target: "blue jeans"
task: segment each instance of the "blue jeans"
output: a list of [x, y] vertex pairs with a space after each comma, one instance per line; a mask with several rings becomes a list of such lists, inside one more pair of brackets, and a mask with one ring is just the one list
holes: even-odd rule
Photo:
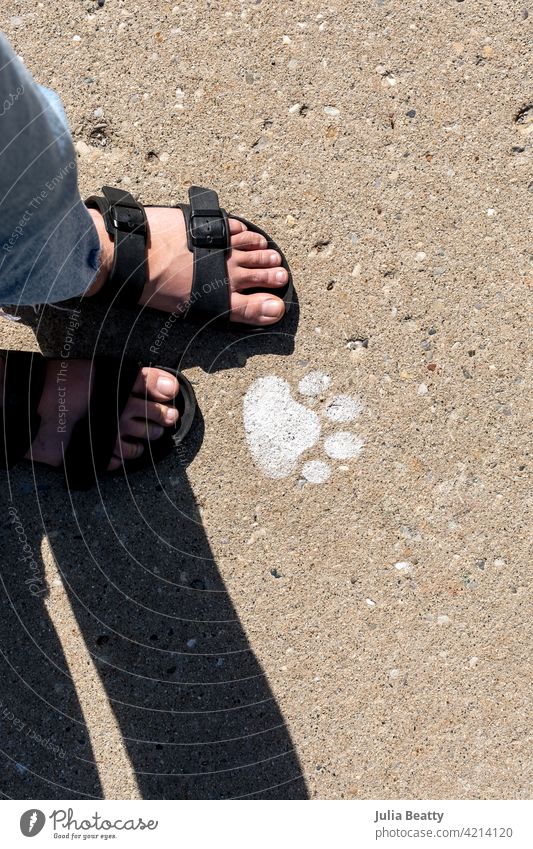
[[37, 84], [14, 52], [4, 36], [0, 33], [0, 305], [53, 303], [83, 294], [94, 279], [98, 266], [100, 243], [91, 218], [80, 197], [78, 189], [76, 155], [64, 111], [57, 94]]

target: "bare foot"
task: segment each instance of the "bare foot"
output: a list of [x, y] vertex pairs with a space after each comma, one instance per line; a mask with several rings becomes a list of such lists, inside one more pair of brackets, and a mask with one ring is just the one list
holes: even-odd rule
[[[280, 254], [269, 249], [266, 239], [259, 234], [248, 230], [240, 221], [230, 218], [231, 250], [227, 257], [227, 266], [230, 288], [230, 320], [237, 322], [261, 326], [276, 323], [283, 315], [285, 307], [282, 299], [276, 296], [276, 290], [286, 285], [288, 281], [288, 272], [282, 267]], [[147, 306], [167, 312], [173, 312], [181, 305], [186, 303], [191, 291], [193, 271], [193, 254], [188, 250], [184, 217], [181, 210], [168, 207], [145, 207], [149, 228], [147, 280], [140, 303]], [[87, 296], [95, 295], [102, 287], [112, 268], [114, 247], [100, 214], [97, 210], [89, 209], [99, 235], [102, 248], [100, 270], [96, 279], [88, 291]], [[250, 293], [246, 290], [258, 288], [272, 289], [272, 295], [268, 292]]]
[[[107, 471], [117, 470], [124, 460], [135, 459], [143, 453], [144, 447], [140, 440], [155, 440], [163, 434], [165, 427], [176, 425], [179, 413], [173, 404], [179, 389], [178, 380], [167, 372], [156, 368], [142, 367], [139, 372], [131, 394], [119, 421], [119, 429], [113, 455]], [[66, 371], [65, 396], [68, 400], [68, 413], [62, 421], [62, 430], [58, 430], [59, 419], [57, 377], [62, 363], [58, 360], [48, 360], [46, 368], [46, 378], [38, 409], [41, 420], [40, 429], [25, 458], [53, 466], [60, 466], [76, 422], [86, 414], [91, 391], [91, 362], [87, 360], [70, 360]], [[3, 386], [5, 361], [0, 356], [0, 386]], [[3, 391], [0, 395], [0, 407], [2, 403]]]

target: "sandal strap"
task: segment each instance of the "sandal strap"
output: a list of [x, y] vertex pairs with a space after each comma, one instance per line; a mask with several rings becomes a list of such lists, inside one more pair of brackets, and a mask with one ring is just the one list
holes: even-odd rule
[[112, 269], [106, 283], [95, 297], [108, 303], [112, 301], [116, 306], [133, 306], [138, 304], [146, 282], [146, 267], [148, 227], [144, 206], [135, 200], [131, 194], [121, 189], [104, 186], [102, 190], [104, 197], [92, 196], [85, 201], [87, 207], [98, 209], [103, 217], [106, 228], [114, 243], [114, 256]]
[[139, 370], [139, 365], [136, 361], [127, 359], [113, 359], [103, 356], [99, 356], [94, 359], [94, 380], [87, 415], [76, 423], [64, 456], [65, 475], [67, 486], [76, 489], [86, 489], [95, 484], [97, 478], [104, 474], [112, 456], [119, 427], [119, 420], [129, 398]]
[[10, 468], [24, 456], [30, 448], [37, 434], [40, 424], [40, 417], [37, 411], [44, 385], [46, 373], [46, 360], [41, 354], [32, 352], [3, 351], [2, 354], [5, 359], [3, 409], [0, 419], [0, 469]]
[[[227, 212], [220, 207], [217, 192], [196, 185], [189, 188], [189, 204], [179, 204], [185, 219], [188, 247], [193, 255], [193, 277], [190, 295], [186, 305], [186, 316], [198, 319], [229, 318], [230, 294], [226, 263], [226, 257], [230, 247], [230, 233]], [[131, 194], [120, 189], [105, 186], [101, 189], [105, 197], [91, 196], [85, 202], [87, 207], [98, 209], [103, 217], [106, 228], [114, 243], [114, 256], [112, 270], [105, 284], [95, 298], [119, 306], [133, 306], [139, 303], [146, 281], [146, 257], [148, 234], [148, 227], [145, 209]]]
[[187, 317], [207, 319], [212, 318], [228, 318], [230, 306], [229, 300], [230, 294], [226, 263], [226, 254], [230, 247], [230, 233], [227, 212], [220, 208], [218, 196], [215, 191], [197, 186], [191, 186], [189, 190], [189, 205], [183, 204], [179, 205], [184, 215], [189, 249], [193, 254], [193, 277], [190, 297], [188, 302]]

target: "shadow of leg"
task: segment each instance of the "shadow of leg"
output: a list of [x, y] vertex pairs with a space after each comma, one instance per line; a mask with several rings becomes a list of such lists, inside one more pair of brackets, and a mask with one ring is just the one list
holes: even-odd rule
[[[145, 798], [307, 798], [307, 793], [298, 758], [282, 715], [265, 676], [252, 651], [213, 558], [185, 471], [187, 458], [174, 455], [153, 471], [109, 480], [88, 493], [69, 493], [57, 484], [40, 502], [42, 529], [50, 541], [50, 548], [72, 612], [122, 734], [123, 756], [131, 766], [137, 786], [137, 794]], [[95, 700], [89, 719], [97, 770], [101, 772], [103, 764], [98, 762], [101, 712]], [[124, 796], [122, 770], [111, 762], [106, 779], [106, 795]], [[90, 695], [79, 693], [82, 704], [90, 703]], [[48, 481], [49, 472], [39, 472]], [[87, 688], [83, 678], [78, 687]]]
[[[50, 605], [59, 587], [48, 585], [52, 576], [42, 556], [42, 522], [31, 467], [12, 474], [0, 473], [0, 512], [2, 528], [3, 552], [0, 579], [2, 613], [0, 617], [0, 672], [2, 683], [0, 702], [0, 758], [3, 765], [1, 791], [5, 796], [20, 799], [100, 798], [102, 794], [98, 772], [94, 764], [89, 735], [71, 671], [50, 615]], [[44, 489], [39, 492], [39, 498], [47, 497]]]

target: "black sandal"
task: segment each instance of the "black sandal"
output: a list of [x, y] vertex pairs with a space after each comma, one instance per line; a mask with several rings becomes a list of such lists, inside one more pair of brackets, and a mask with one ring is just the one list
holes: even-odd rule
[[[192, 186], [189, 190], [189, 204], [177, 204], [184, 214], [189, 249], [193, 254], [193, 276], [191, 292], [183, 308], [183, 318], [196, 322], [215, 321], [229, 329], [248, 333], [269, 330], [276, 325], [258, 326], [229, 322], [230, 294], [225, 257], [230, 249], [230, 235], [227, 212], [220, 208], [217, 194], [213, 190]], [[91, 196], [85, 202], [87, 207], [99, 210], [103, 217], [106, 228], [114, 243], [114, 258], [112, 270], [106, 282], [94, 298], [121, 307], [138, 305], [146, 282], [146, 263], [148, 224], [144, 206], [123, 190], [104, 186], [102, 190], [105, 197]], [[266, 238], [269, 249], [277, 251], [288, 274], [288, 282], [283, 288], [274, 290], [250, 289], [249, 293], [260, 291], [268, 292], [281, 298], [285, 305], [285, 316], [290, 311], [293, 295], [292, 275], [284, 254], [267, 233], [241, 216], [230, 215], [246, 225], [248, 230], [258, 233]]]
[[[118, 422], [129, 397], [141, 364], [133, 360], [98, 356], [93, 359], [94, 369], [93, 388], [86, 416], [76, 423], [64, 455], [63, 469], [67, 487], [71, 489], [89, 489], [102, 476], [116, 474], [105, 471], [112, 456], [118, 430]], [[36, 352], [0, 351], [5, 360], [5, 371], [3, 409], [0, 413], [0, 469], [8, 469], [24, 458], [38, 433], [40, 420], [37, 410], [44, 386], [47, 358]], [[191, 428], [196, 413], [196, 397], [190, 382], [180, 372], [164, 366], [155, 366], [178, 378], [180, 387], [174, 403], [179, 412], [179, 418], [175, 426], [166, 427], [162, 436], [156, 440], [142, 440], [144, 451], [136, 460], [125, 460], [117, 472], [124, 470], [128, 473], [147, 467], [162, 459], [184, 440]]]

